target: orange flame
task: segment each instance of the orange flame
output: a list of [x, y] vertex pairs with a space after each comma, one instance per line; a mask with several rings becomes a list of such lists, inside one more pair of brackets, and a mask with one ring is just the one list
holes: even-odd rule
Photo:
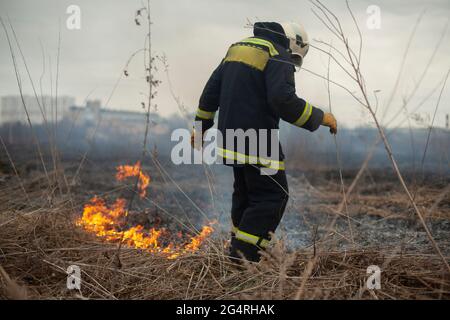
[[[207, 238], [211, 235], [214, 230], [210, 225], [203, 226], [199, 234], [194, 236], [188, 237], [188, 241], [184, 244], [177, 244], [170, 242], [166, 245], [160, 245], [162, 235], [167, 233], [164, 228], [159, 229], [153, 228], [147, 230], [141, 225], [136, 225], [126, 229], [120, 228], [126, 221], [126, 217], [128, 213], [126, 209], [126, 200], [122, 198], [116, 199], [114, 203], [109, 207], [104, 200], [98, 197], [94, 197], [84, 207], [82, 217], [75, 221], [77, 225], [105, 240], [111, 242], [123, 241], [123, 243], [130, 247], [147, 250], [153, 253], [160, 253], [164, 255], [169, 259], [174, 259], [185, 253], [191, 253], [197, 251]], [[150, 182], [149, 176], [142, 172], [139, 161], [134, 166], [124, 165], [117, 167], [117, 172], [116, 177], [119, 181], [132, 176], [139, 176], [139, 181], [138, 186], [141, 197], [145, 196], [146, 188]], [[174, 236], [179, 239], [183, 239], [183, 234], [179, 232]]]
[[203, 226], [202, 230], [201, 231], [198, 235], [191, 238], [191, 242], [186, 245], [185, 247], [185, 251], [192, 251], [190, 252], [196, 251], [208, 236], [213, 232], [213, 228], [210, 226]]
[[146, 189], [150, 182], [150, 177], [142, 172], [140, 161], [137, 161], [134, 166], [130, 165], [121, 165], [117, 167], [116, 180], [121, 181], [129, 177], [138, 177], [138, 182], [137, 186], [139, 191], [139, 194], [141, 198], [145, 197], [146, 193]]

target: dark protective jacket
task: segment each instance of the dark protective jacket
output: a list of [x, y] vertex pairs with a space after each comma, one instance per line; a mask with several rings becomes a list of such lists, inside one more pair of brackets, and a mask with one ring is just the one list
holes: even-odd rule
[[[241, 165], [245, 163], [256, 163], [270, 168], [284, 170], [284, 156], [277, 138], [278, 151], [272, 151], [274, 145], [269, 132], [266, 136], [257, 135], [258, 142], [256, 149], [248, 144], [250, 140], [246, 140], [244, 149], [237, 148], [238, 144], [235, 138], [226, 134], [227, 129], [241, 129], [245, 131], [251, 129], [278, 129], [280, 118], [294, 125], [313, 131], [319, 127], [323, 118], [323, 112], [296, 95], [294, 75], [295, 69], [290, 57], [288, 41], [281, 26], [277, 23], [270, 22], [254, 24], [254, 36], [233, 44], [220, 64], [214, 71], [208, 81], [201, 96], [195, 119], [197, 125], [201, 123], [203, 132], [213, 126], [216, 111], [220, 108], [218, 119], [218, 130], [222, 133], [223, 141], [217, 148], [217, 154], [233, 165]], [[262, 154], [260, 146], [265, 146], [266, 150]]]

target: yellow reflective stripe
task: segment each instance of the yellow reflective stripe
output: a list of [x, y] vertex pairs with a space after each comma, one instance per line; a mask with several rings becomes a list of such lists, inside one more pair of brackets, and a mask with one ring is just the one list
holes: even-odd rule
[[232, 226], [232, 232], [236, 234], [238, 230], [238, 228], [233, 225]]
[[218, 155], [224, 158], [234, 160], [246, 164], [258, 164], [271, 169], [280, 170], [285, 170], [284, 161], [278, 161], [259, 157], [251, 156], [233, 151], [217, 147]]
[[203, 110], [199, 108], [197, 110], [196, 116], [202, 119], [208, 120], [210, 119], [214, 119], [215, 115], [215, 112], [211, 112]]
[[[249, 243], [256, 246], [258, 243], [260, 239], [260, 237], [247, 233], [241, 230], [237, 230], [236, 235], [236, 239]], [[265, 248], [269, 245], [269, 241], [263, 238], [259, 244], [259, 245], [261, 248]]]
[[241, 43], [250, 43], [254, 44], [261, 45], [268, 47], [271, 56], [273, 56], [278, 55], [279, 53], [275, 48], [273, 44], [267, 40], [255, 38], [248, 38], [243, 40], [242, 39]]
[[236, 152], [220, 148], [217, 148], [220, 156], [224, 158], [234, 160], [243, 163], [258, 164], [271, 169], [280, 170], [285, 170], [284, 161], [277, 161], [263, 158], [259, 158], [254, 156], [251, 156]]
[[302, 126], [308, 121], [312, 113], [312, 107], [307, 101], [306, 104], [302, 114], [294, 123], [294, 125], [301, 127]]
[[234, 45], [230, 47], [224, 60], [226, 62], [240, 62], [255, 68], [261, 71], [263, 71], [269, 59], [269, 54], [262, 49], [254, 47], [243, 45]]
[[260, 245], [262, 248], [266, 248], [268, 247], [270, 242], [268, 240], [264, 239], [263, 239], [260, 244]]

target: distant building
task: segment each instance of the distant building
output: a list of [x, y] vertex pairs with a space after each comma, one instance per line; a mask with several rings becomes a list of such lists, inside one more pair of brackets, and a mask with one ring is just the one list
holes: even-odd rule
[[145, 114], [141, 112], [136, 112], [120, 110], [117, 110], [102, 108], [100, 100], [88, 100], [85, 106], [71, 106], [66, 114], [66, 119], [71, 121], [80, 126], [90, 125], [94, 125], [101, 119], [101, 123], [108, 124], [108, 126], [113, 126], [117, 125], [122, 126], [128, 123], [133, 124], [145, 122]]
[[[94, 127], [100, 124], [100, 129], [97, 135], [106, 134], [110, 131], [114, 132], [114, 134], [142, 134], [145, 130], [146, 117], [145, 113], [141, 112], [108, 109], [101, 106], [101, 100], [88, 100], [85, 106], [71, 106], [65, 115], [64, 120], [68, 121], [77, 127]], [[156, 134], [163, 134], [168, 131], [168, 127], [164, 124], [162, 118], [156, 114], [151, 113], [151, 118], [150, 131]]]
[[49, 122], [57, 122], [63, 119], [64, 114], [68, 112], [69, 108], [75, 104], [75, 98], [67, 96], [59, 96], [58, 98], [47, 96], [38, 97], [39, 101], [38, 102], [34, 96], [24, 95], [23, 98], [23, 102], [21, 96], [15, 95], [1, 97], [0, 106], [0, 124], [8, 124], [18, 123], [27, 124], [28, 121], [24, 106], [25, 105], [31, 123], [36, 125], [43, 124], [45, 119]]

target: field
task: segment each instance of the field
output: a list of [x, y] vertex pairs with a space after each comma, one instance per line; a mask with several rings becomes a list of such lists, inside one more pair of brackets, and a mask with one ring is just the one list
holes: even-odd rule
[[[319, 24], [309, 42], [297, 33], [279, 41], [301, 47], [304, 56], [311, 47], [311, 62], [301, 66], [300, 90], [311, 103], [294, 99], [291, 73], [279, 87], [287, 89], [277, 95], [282, 105], [304, 105], [300, 121], [311, 104], [336, 115], [339, 131], [332, 136], [325, 122], [312, 134], [284, 122], [280, 123], [280, 138], [286, 157], [289, 191], [288, 207], [269, 247], [258, 264], [228, 259], [232, 182], [232, 168], [220, 165], [175, 165], [171, 153], [174, 143], [171, 133], [183, 128], [188, 142], [197, 105], [200, 86], [211, 72], [209, 57], [221, 61], [224, 53], [221, 35], [238, 34], [230, 16], [223, 25], [204, 22], [204, 7], [197, 11], [203, 15], [183, 24], [176, 14], [156, 3], [158, 21], [178, 19], [153, 30], [153, 7], [149, 0], [126, 7], [117, 6], [114, 27], [105, 34], [95, 32], [104, 24], [96, 22], [77, 43], [61, 38], [68, 33], [59, 31], [57, 39], [50, 38], [56, 24], [46, 30], [29, 25], [22, 11], [13, 6], [18, 20], [0, 17], [9, 72], [7, 96], [2, 97], [0, 135], [0, 299], [439, 299], [450, 300], [450, 134], [446, 84], [450, 74], [447, 50], [448, 4], [434, 7], [429, 17], [417, 6], [386, 7], [386, 26], [399, 26], [392, 29], [372, 30], [374, 16], [364, 16], [370, 11], [346, 1], [332, 8], [318, 0], [300, 3]], [[39, 43], [22, 41], [20, 35], [35, 30], [33, 41], [46, 35], [56, 47], [46, 48], [43, 41]], [[294, 69], [291, 59], [277, 59], [269, 45], [268, 65], [275, 61], [289, 64], [286, 74]], [[241, 15], [246, 31], [268, 29]], [[64, 44], [91, 49], [73, 58], [71, 49]], [[281, 116], [269, 103], [262, 115]], [[160, 44], [165, 39], [172, 53], [170, 61]], [[166, 32], [179, 23], [184, 32]], [[425, 16], [431, 23], [422, 31], [421, 21]], [[440, 27], [436, 13], [440, 13], [447, 23]], [[254, 15], [253, 9], [229, 12]], [[41, 47], [42, 53], [28, 48], [30, 43]], [[401, 10], [420, 10], [417, 17]], [[75, 97], [62, 96], [63, 88], [71, 92]], [[404, 17], [412, 30], [404, 30]], [[220, 63], [246, 63], [247, 59]], [[160, 107], [173, 115], [162, 115]], [[83, 95], [83, 105], [75, 105]], [[186, 6], [171, 4], [177, 10]], [[425, 37], [432, 44], [422, 45]], [[108, 53], [118, 56], [107, 60]]]
[[[228, 245], [231, 169], [217, 165], [207, 169], [210, 183], [206, 183], [205, 168], [201, 166], [178, 168], [166, 160], [141, 167], [151, 178], [145, 198], [136, 197], [124, 228], [141, 224], [147, 231], [152, 228], [165, 229], [166, 235], [159, 238], [161, 247], [169, 242], [179, 248], [209, 223], [214, 230], [195, 251], [180, 252], [174, 259], [151, 246], [144, 249], [135, 248], [140, 244], [125, 241], [119, 250], [118, 239], [109, 241], [77, 224], [86, 205], [95, 194], [109, 204], [119, 197], [130, 198], [134, 180], [117, 181], [115, 177], [116, 167], [129, 160], [113, 159], [100, 166], [104, 161], [89, 161], [76, 179], [76, 163], [64, 163], [64, 175], [48, 172], [54, 179], [54, 189], [47, 188], [46, 176], [30, 164], [15, 166], [21, 177], [20, 182], [10, 166], [3, 162], [1, 177], [0, 264], [2, 268], [1, 296], [5, 298], [72, 299], [233, 299], [249, 298], [278, 299], [350, 299], [354, 298], [371, 299], [449, 299], [450, 278], [445, 266], [435, 253], [404, 194], [389, 169], [368, 170], [347, 200], [347, 206], [341, 213], [337, 209], [342, 198], [338, 176], [335, 171], [321, 170], [304, 172], [291, 168], [289, 178], [291, 199], [273, 245], [259, 265], [233, 265], [225, 256]], [[449, 177], [430, 175], [420, 182], [407, 179], [416, 191], [416, 203], [422, 208], [435, 241], [447, 257], [449, 253], [450, 211]], [[67, 290], [67, 269], [71, 264], [81, 267], [81, 290]], [[367, 268], [373, 264], [381, 268], [381, 290], [367, 290]], [[348, 170], [343, 173], [345, 185], [349, 185], [357, 172]]]

